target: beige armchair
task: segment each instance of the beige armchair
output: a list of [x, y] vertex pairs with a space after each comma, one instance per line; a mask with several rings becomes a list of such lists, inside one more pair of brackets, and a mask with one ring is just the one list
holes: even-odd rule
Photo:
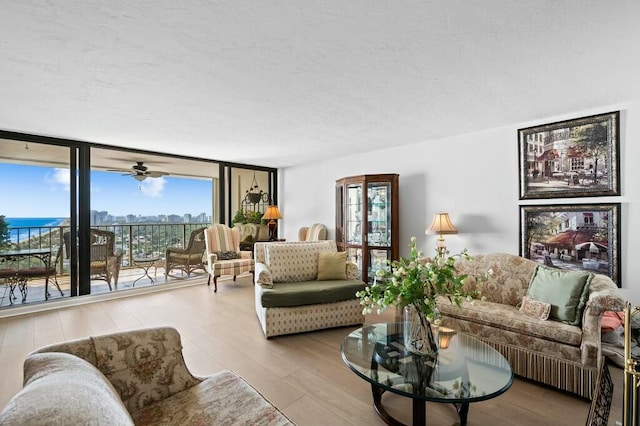
[[255, 263], [251, 251], [240, 251], [240, 234], [238, 228], [231, 228], [222, 224], [215, 224], [205, 230], [207, 269], [210, 275], [208, 282], [209, 286], [212, 275], [214, 279], [214, 292], [217, 292], [217, 277], [225, 275], [233, 275], [234, 282], [237, 275], [248, 272], [254, 273], [254, 267]]
[[206, 271], [203, 259], [205, 248], [204, 232], [206, 228], [202, 227], [192, 231], [186, 248], [168, 247], [165, 253], [165, 278], [168, 276], [170, 271], [174, 269], [178, 269], [184, 272], [189, 277], [192, 272], [199, 269]]
[[310, 227], [301, 227], [298, 233], [298, 237], [299, 241], [316, 241], [327, 240], [328, 231], [325, 225], [319, 223], [315, 223]]

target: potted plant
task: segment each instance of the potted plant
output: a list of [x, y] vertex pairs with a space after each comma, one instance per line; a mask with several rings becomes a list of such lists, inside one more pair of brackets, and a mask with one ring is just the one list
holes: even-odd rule
[[376, 273], [374, 283], [357, 293], [363, 307], [363, 314], [371, 313], [375, 307], [380, 313], [388, 306], [396, 306], [403, 309], [404, 318], [405, 348], [411, 352], [421, 354], [435, 354], [438, 350], [437, 342], [430, 324], [439, 325], [439, 313], [436, 303], [437, 297], [444, 296], [460, 307], [463, 299], [472, 300], [480, 295], [480, 289], [465, 293], [464, 286], [467, 275], [457, 273], [455, 263], [458, 258], [470, 258], [466, 250], [456, 255], [448, 256], [448, 250], [443, 256], [430, 260], [421, 258], [422, 253], [416, 248], [416, 238], [412, 236], [410, 246], [410, 257], [391, 262], [389, 267], [379, 269]]

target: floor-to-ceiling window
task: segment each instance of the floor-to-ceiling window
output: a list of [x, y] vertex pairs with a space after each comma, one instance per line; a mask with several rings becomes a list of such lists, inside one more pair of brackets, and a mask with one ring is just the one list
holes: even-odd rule
[[[117, 148], [65, 140], [18, 134], [0, 131], [0, 216], [5, 216], [11, 232], [10, 246], [0, 249], [0, 253], [16, 249], [49, 248], [51, 255], [50, 263], [56, 268], [56, 276], [48, 276], [46, 287], [44, 279], [23, 281], [27, 294], [24, 303], [35, 303], [64, 297], [120, 290], [149, 285], [156, 285], [188, 277], [181, 270], [165, 271], [165, 253], [168, 247], [185, 247], [193, 230], [218, 222], [231, 224], [231, 218], [226, 209], [242, 207], [245, 194], [238, 194], [256, 186], [265, 187], [265, 194], [273, 192], [276, 170], [242, 165], [222, 165], [217, 161]], [[23, 296], [16, 280], [0, 277], [0, 307], [22, 305]], [[114, 266], [101, 268], [95, 256], [103, 256], [109, 241], [112, 237], [113, 255], [107, 262], [117, 262], [117, 274]], [[13, 259], [12, 268], [36, 267], [39, 257], [27, 256], [18, 263]], [[206, 274], [203, 268], [194, 274]], [[225, 184], [235, 182], [233, 189]], [[252, 185], [253, 176], [259, 184]]]

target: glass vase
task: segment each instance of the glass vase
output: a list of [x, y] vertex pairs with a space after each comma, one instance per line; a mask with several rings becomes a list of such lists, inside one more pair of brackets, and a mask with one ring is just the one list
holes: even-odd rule
[[415, 354], [422, 355], [434, 355], [438, 353], [437, 332], [437, 326], [435, 326], [436, 331], [425, 315], [413, 305], [409, 305], [404, 308], [403, 316], [404, 345], [407, 350]]

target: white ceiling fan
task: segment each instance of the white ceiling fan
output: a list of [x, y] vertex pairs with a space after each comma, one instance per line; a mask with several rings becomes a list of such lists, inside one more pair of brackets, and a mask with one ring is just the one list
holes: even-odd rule
[[155, 170], [149, 170], [147, 166], [146, 167], [142, 161], [137, 161], [135, 165], [132, 166], [130, 170], [106, 170], [113, 172], [125, 172], [122, 174], [131, 176], [138, 181], [142, 181], [149, 177], [150, 178], [156, 178], [169, 175], [169, 173], [167, 172]]

